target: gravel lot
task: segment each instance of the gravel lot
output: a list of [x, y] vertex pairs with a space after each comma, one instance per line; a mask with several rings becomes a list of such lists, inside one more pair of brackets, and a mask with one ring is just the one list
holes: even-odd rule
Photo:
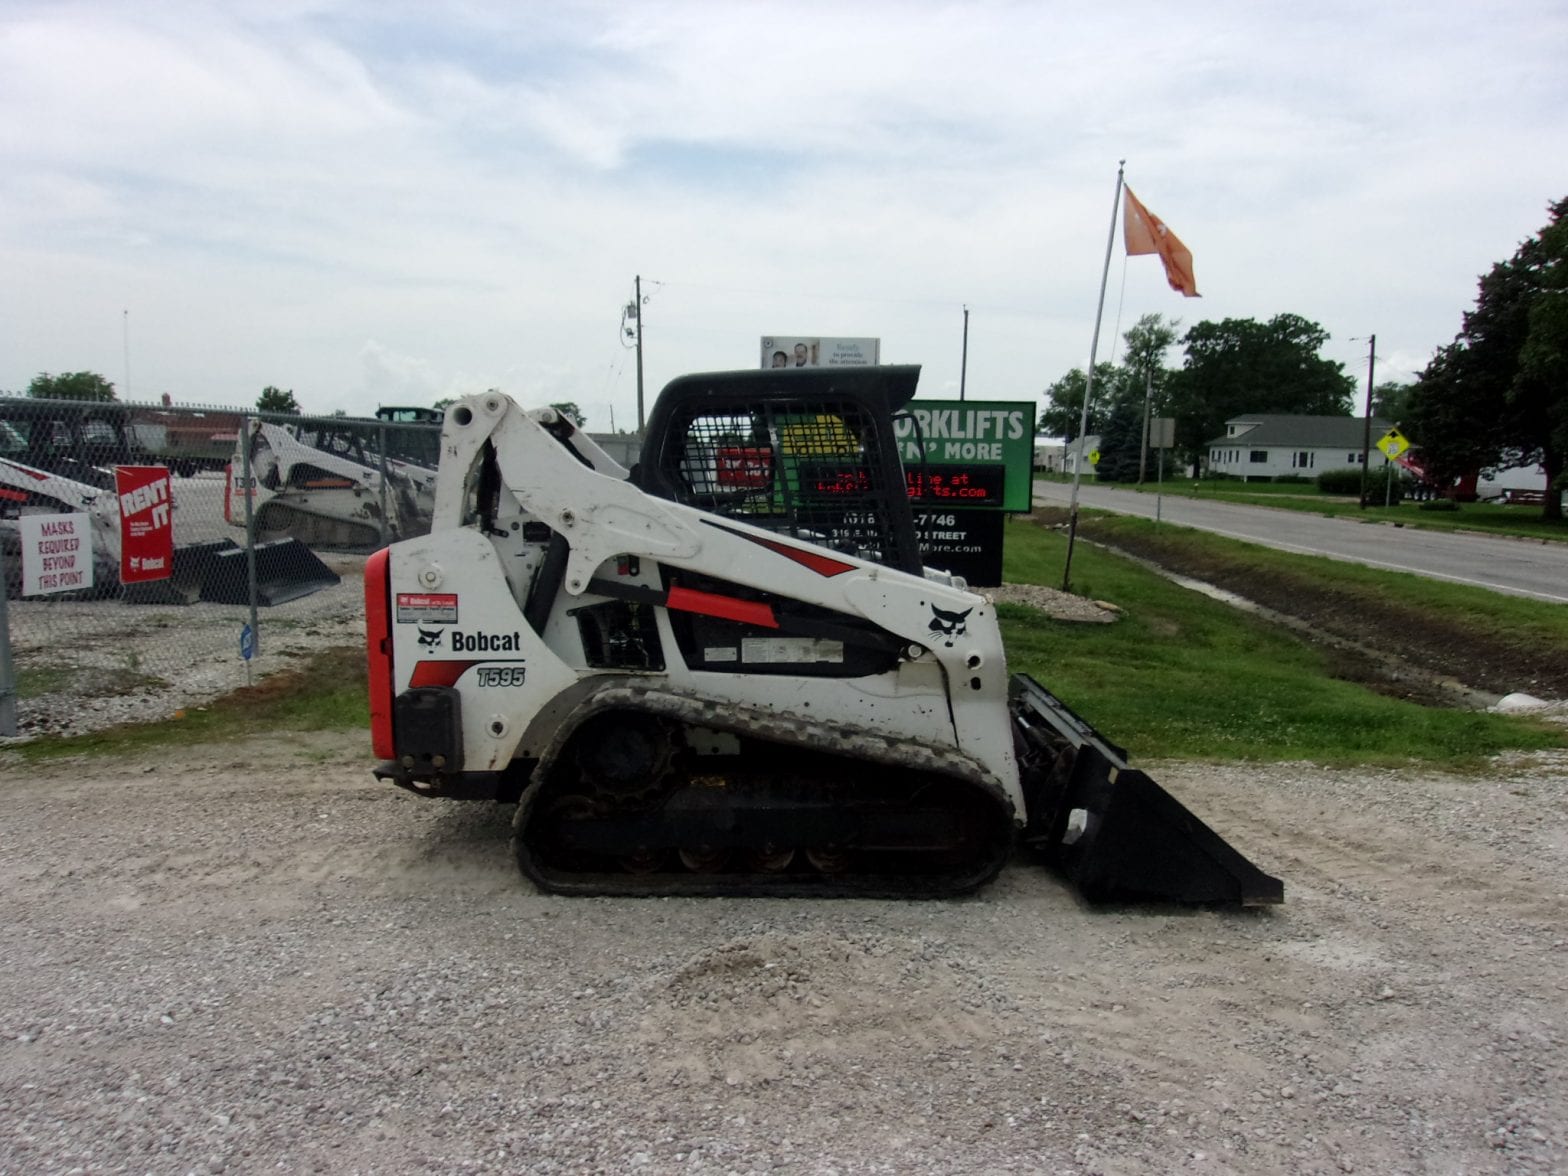
[[126, 763], [85, 760], [32, 769], [0, 751], [7, 815], [0, 837], [0, 1172], [727, 1172], [1484, 1173], [1568, 1168], [1568, 825], [1568, 755], [1517, 758], [1486, 779], [1282, 766], [1153, 765], [1153, 773], [1287, 884], [1286, 905], [1263, 913], [1083, 908], [1051, 877], [1021, 859], [977, 898], [951, 902], [559, 899], [540, 895], [518, 877], [507, 850], [510, 808], [423, 800], [371, 781], [362, 737], [288, 735]]
[[[258, 612], [259, 653], [248, 667], [238, 653], [238, 635], [249, 616], [246, 607], [201, 603], [188, 606], [132, 605], [119, 601], [10, 601], [13, 649], [24, 690], [18, 709], [18, 741], [42, 735], [77, 735], [129, 722], [157, 721], [247, 685], [253, 678], [292, 667], [298, 658], [331, 646], [364, 644], [363, 556], [327, 553], [322, 560], [342, 578], [339, 584]], [[49, 688], [42, 691], [26, 690], [28, 672], [48, 674]]]
[[[203, 602], [189, 605], [129, 603], [122, 599], [81, 599], [43, 596], [8, 601], [10, 637], [20, 685], [17, 739], [45, 735], [77, 735], [131, 721], [154, 721], [244, 686], [255, 677], [290, 667], [292, 660], [327, 645], [363, 642], [363, 555], [320, 551], [317, 556], [342, 579], [339, 584], [257, 612], [259, 639], [254, 660], [248, 665], [239, 654], [240, 631], [249, 620], [248, 606]], [[175, 542], [179, 548], [225, 539], [243, 544], [244, 532], [224, 522], [225, 477], [220, 471], [173, 479]], [[238, 560], [221, 574], [244, 599], [245, 566]]]

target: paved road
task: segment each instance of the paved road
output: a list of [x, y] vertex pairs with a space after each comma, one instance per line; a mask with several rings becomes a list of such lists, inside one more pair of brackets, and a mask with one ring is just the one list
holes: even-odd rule
[[[1380, 525], [1289, 510], [1162, 496], [1160, 513], [1162, 520], [1288, 551], [1331, 558], [1560, 603], [1568, 603], [1568, 543], [1552, 543]], [[1085, 484], [1080, 489], [1080, 505], [1150, 518], [1156, 514], [1156, 495]], [[1033, 489], [1035, 502], [1065, 506], [1070, 502], [1071, 485], [1038, 481]]]

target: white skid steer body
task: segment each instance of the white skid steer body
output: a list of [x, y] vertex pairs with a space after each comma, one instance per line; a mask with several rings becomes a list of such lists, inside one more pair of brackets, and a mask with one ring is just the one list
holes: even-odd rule
[[[665, 389], [650, 419], [637, 468], [627, 471], [554, 409], [525, 410], [499, 392], [459, 400], [446, 414], [431, 530], [373, 554], [365, 570], [373, 739], [382, 777], [424, 795], [518, 802], [514, 846], [522, 870], [540, 886], [560, 893], [952, 896], [985, 884], [1019, 844], [1041, 851], [1091, 898], [1158, 897], [1190, 901], [1276, 902], [1277, 882], [1258, 872], [1037, 683], [1008, 671], [993, 603], [951, 575], [921, 566], [892, 419], [914, 393], [916, 367], [685, 376]], [[1149, 839], [1177, 844], [1177, 873], [1226, 877], [1197, 883], [1123, 861], [1118, 845], [1146, 857]], [[1164, 798], [1180, 812], [1148, 815]]]

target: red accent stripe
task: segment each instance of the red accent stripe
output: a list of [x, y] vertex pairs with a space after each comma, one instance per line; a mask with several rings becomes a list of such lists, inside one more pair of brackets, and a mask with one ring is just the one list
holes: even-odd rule
[[794, 547], [774, 539], [749, 534], [709, 520], [703, 520], [716, 528], [764, 547], [825, 577], [832, 577], [856, 569], [856, 565], [812, 551]]
[[47, 480], [48, 475], [34, 469], [11, 462], [7, 461], [5, 465], [38, 481], [42, 481]]
[[811, 551], [798, 548], [773, 540], [750, 536], [744, 536], [752, 541], [802, 565], [824, 577], [832, 577], [855, 569], [855, 565]]
[[28, 497], [26, 491], [13, 490], [6, 488], [0, 488], [0, 499], [21, 502], [25, 502]]
[[674, 609], [775, 629], [779, 627], [772, 605], [677, 586], [669, 588], [667, 607]]
[[423, 687], [449, 687], [454, 686], [463, 673], [473, 666], [478, 664], [478, 660], [421, 660], [415, 665], [410, 682], [410, 688]]
[[366, 562], [364, 575], [369, 676], [369, 698], [373, 752], [378, 758], [389, 759], [395, 756], [393, 721], [394, 684], [389, 604], [389, 551], [382, 549], [372, 554]]

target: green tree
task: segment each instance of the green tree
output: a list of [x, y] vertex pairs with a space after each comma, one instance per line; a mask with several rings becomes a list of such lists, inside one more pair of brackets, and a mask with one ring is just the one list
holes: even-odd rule
[[[1412, 440], [1420, 447], [1420, 458], [1440, 484], [1487, 466], [1540, 464], [1546, 469], [1543, 489], [1555, 485], [1563, 473], [1568, 446], [1568, 310], [1561, 305], [1568, 297], [1568, 204], [1568, 197], [1549, 206], [1550, 221], [1538, 234], [1522, 243], [1509, 261], [1496, 263], [1480, 280], [1474, 309], [1466, 313], [1454, 342], [1438, 351], [1412, 391], [1409, 408]], [[1553, 521], [1562, 519], [1560, 495], [1546, 493], [1542, 516]]]
[[[1037, 433], [1048, 436], [1059, 436], [1068, 441], [1076, 439], [1080, 426], [1087, 376], [1083, 369], [1075, 368], [1046, 388], [1047, 405], [1037, 419]], [[1106, 361], [1095, 366], [1094, 401], [1090, 407], [1087, 432], [1093, 434], [1099, 431], [1106, 414], [1107, 390], [1120, 383], [1120, 369]]]
[[1183, 368], [1170, 375], [1169, 403], [1177, 420], [1177, 443], [1197, 469], [1209, 441], [1223, 431], [1225, 420], [1242, 413], [1350, 415], [1356, 383], [1341, 364], [1318, 354], [1331, 336], [1318, 324], [1287, 312], [1262, 323], [1249, 318], [1199, 322], [1183, 336], [1186, 352]]
[[579, 428], [586, 428], [586, 418], [575, 402], [568, 401], [549, 404], [550, 407], [570, 418], [576, 423]]
[[1147, 376], [1158, 386], [1166, 375], [1165, 356], [1171, 346], [1176, 342], [1179, 320], [1166, 320], [1162, 314], [1145, 314], [1124, 333], [1123, 366], [1136, 377], [1135, 382], [1140, 390]]
[[1138, 481], [1143, 432], [1143, 401], [1141, 395], [1120, 397], [1109, 409], [1099, 442], [1100, 459], [1094, 470], [1096, 480], [1104, 482], [1134, 482]]
[[[1145, 386], [1145, 373], [1150, 374], [1156, 392], [1162, 387], [1167, 374], [1164, 364], [1164, 354], [1175, 341], [1178, 322], [1165, 320], [1160, 314], [1143, 315], [1124, 335], [1124, 365], [1102, 362], [1096, 365], [1093, 395], [1087, 430], [1092, 435], [1101, 431], [1113, 406], [1128, 397], [1136, 399], [1141, 409]], [[1048, 387], [1044, 394], [1048, 403], [1037, 417], [1037, 433], [1049, 436], [1060, 436], [1070, 441], [1076, 438], [1081, 418], [1086, 379], [1084, 370], [1075, 368]]]
[[1179, 320], [1167, 320], [1158, 313], [1144, 315], [1124, 334], [1125, 394], [1137, 402], [1138, 412], [1138, 472], [1136, 480], [1142, 482], [1145, 470], [1144, 423], [1147, 418], [1163, 414], [1169, 375], [1165, 362], [1166, 353], [1176, 341]]
[[264, 388], [257, 402], [257, 410], [261, 412], [298, 415], [302, 412], [292, 390], [283, 390], [270, 385]]
[[1496, 418], [1485, 395], [1475, 395], [1475, 380], [1463, 348], [1457, 341], [1437, 350], [1408, 397], [1405, 426], [1418, 449], [1417, 456], [1427, 476], [1436, 486], [1447, 486], [1493, 462], [1500, 448]]
[[117, 399], [114, 385], [100, 374], [84, 371], [54, 375], [42, 372], [29, 383], [28, 395], [35, 398], [105, 402], [112, 402]]
[[1409, 399], [1413, 384], [1392, 380], [1377, 383], [1374, 387], [1372, 395], [1374, 416], [1396, 423], [1404, 421], [1407, 415]]

